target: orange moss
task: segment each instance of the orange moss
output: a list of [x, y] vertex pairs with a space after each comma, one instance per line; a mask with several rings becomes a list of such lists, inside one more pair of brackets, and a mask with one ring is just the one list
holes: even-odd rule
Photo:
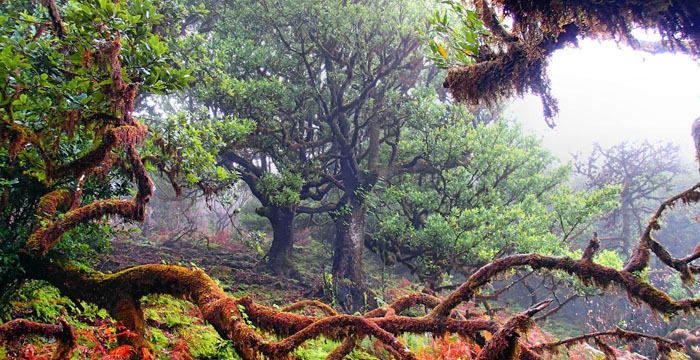
[[41, 197], [36, 209], [35, 212], [38, 217], [44, 219], [49, 219], [54, 216], [59, 209], [70, 206], [72, 199], [72, 194], [67, 190], [63, 189], [59, 189], [48, 193]]
[[62, 22], [60, 15], [56, 6], [53, 0], [41, 0], [40, 3], [48, 8], [49, 17], [51, 21], [53, 29], [55, 33], [58, 38], [63, 38], [66, 34], [66, 30]]
[[318, 300], [303, 300], [292, 304], [291, 304], [282, 308], [281, 311], [286, 312], [290, 312], [304, 309], [310, 307], [315, 307], [323, 311], [324, 315], [331, 316], [339, 315], [338, 312], [328, 305]]
[[32, 144], [41, 149], [41, 144], [36, 134], [30, 129], [27, 126], [10, 121], [4, 121], [0, 123], [0, 140], [8, 142], [8, 150], [10, 161], [14, 160], [18, 154], [22, 151], [27, 144]]

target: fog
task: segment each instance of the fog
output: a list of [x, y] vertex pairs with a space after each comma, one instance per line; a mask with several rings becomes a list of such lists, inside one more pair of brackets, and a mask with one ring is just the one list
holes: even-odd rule
[[542, 136], [545, 145], [565, 161], [571, 158], [571, 153], [581, 152], [585, 154], [590, 152], [593, 143], [597, 142], [606, 147], [625, 141], [638, 141], [646, 139], [652, 142], [671, 141], [679, 145], [682, 158], [691, 161], [694, 153], [690, 132], [691, 124], [700, 114], [700, 65], [685, 55], [675, 54], [656, 54], [619, 47], [616, 43], [608, 41], [583, 40], [578, 48], [560, 50], [554, 54], [549, 67], [553, 95], [559, 100], [560, 112], [554, 129], [550, 129], [545, 123], [539, 98], [531, 95], [515, 100], [506, 110], [506, 116], [517, 118], [527, 128]]

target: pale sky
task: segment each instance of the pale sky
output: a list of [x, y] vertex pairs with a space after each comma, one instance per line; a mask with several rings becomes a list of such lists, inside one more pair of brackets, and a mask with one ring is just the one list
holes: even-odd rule
[[542, 109], [539, 98], [529, 95], [522, 99], [516, 99], [507, 109], [504, 115], [514, 118], [542, 137], [544, 144], [565, 161], [571, 159], [570, 154], [576, 152], [589, 153], [595, 141], [606, 147], [627, 140], [671, 141], [681, 146], [681, 156], [689, 161], [694, 158], [694, 149], [690, 134], [690, 127], [694, 120], [700, 116], [700, 63], [694, 61], [684, 54], [651, 54], [618, 47], [614, 42], [600, 42], [593, 40], [583, 40], [578, 49], [564, 49], [553, 54], [549, 67], [553, 95], [559, 100], [560, 114], [555, 120], [556, 128], [549, 129], [542, 117]]

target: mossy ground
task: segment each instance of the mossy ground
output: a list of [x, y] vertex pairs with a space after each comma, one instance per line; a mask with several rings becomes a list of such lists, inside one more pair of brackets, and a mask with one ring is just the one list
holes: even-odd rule
[[[280, 307], [308, 297], [323, 286], [323, 270], [327, 265], [320, 261], [319, 247], [297, 248], [300, 263], [312, 265], [300, 268], [304, 281], [281, 279], [261, 271], [257, 265], [255, 255], [246, 253], [230, 254], [215, 248], [209, 249], [190, 247], [173, 249], [128, 243], [115, 243], [114, 253], [104, 259], [98, 267], [105, 271], [116, 271], [135, 264], [161, 262], [202, 268], [221, 284], [226, 291], [237, 297], [249, 295], [261, 303]], [[142, 305], [147, 321], [147, 334], [157, 359], [238, 359], [228, 342], [221, 339], [211, 326], [204, 323], [198, 309], [191, 303], [168, 296], [153, 295], [142, 298]], [[12, 303], [12, 309], [6, 316], [14, 318], [20, 317], [40, 322], [54, 323], [57, 316], [63, 316], [79, 332], [78, 345], [73, 353], [73, 359], [102, 357], [117, 346], [115, 334], [124, 330], [109, 317], [106, 311], [85, 303], [78, 304], [60, 295], [56, 289], [38, 281], [27, 284], [15, 297]], [[470, 346], [453, 334], [435, 338], [430, 334], [407, 334], [399, 338], [422, 359], [468, 359]], [[395, 275], [383, 277], [379, 266], [369, 261], [376, 275], [368, 280], [374, 284], [384, 301], [415, 291], [415, 287], [405, 278], [399, 280]], [[20, 358], [29, 345], [35, 356], [49, 355], [55, 346], [50, 339], [29, 338], [0, 348], [0, 360]], [[321, 360], [341, 343], [326, 339], [316, 339], [306, 343], [293, 353], [296, 359]], [[552, 359], [600, 359], [603, 354], [585, 343], [563, 350]], [[363, 350], [356, 350], [347, 358], [353, 360], [390, 359], [387, 353], [373, 345], [373, 339], [363, 339]], [[526, 337], [533, 343], [553, 340], [554, 336], [536, 328]], [[620, 359], [641, 359], [621, 350]], [[412, 309], [413, 315], [422, 315], [421, 309]], [[497, 321], [504, 323], [507, 317], [503, 315]], [[559, 329], [566, 333], [575, 331], [571, 329]], [[676, 359], [683, 359], [683, 354], [676, 354]]]

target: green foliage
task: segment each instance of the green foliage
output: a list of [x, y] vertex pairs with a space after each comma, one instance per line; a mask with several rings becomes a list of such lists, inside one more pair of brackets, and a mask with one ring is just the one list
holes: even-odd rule
[[201, 318], [198, 310], [191, 304], [185, 301], [175, 299], [169, 296], [151, 295], [143, 299], [144, 312], [147, 319], [159, 327], [149, 326], [147, 330], [158, 359], [168, 359], [173, 357], [175, 353], [187, 350], [187, 355], [197, 359], [238, 359], [237, 355], [226, 341], [222, 340], [216, 331], [209, 325], [205, 324]]
[[[303, 346], [296, 349], [293, 353], [294, 358], [306, 360], [319, 360], [326, 359], [327, 355], [340, 345], [340, 342], [323, 338], [319, 339], [315, 339], [307, 342], [307, 346]], [[352, 360], [368, 360], [377, 359], [377, 357], [373, 356], [362, 350], [354, 350], [343, 359]], [[365, 348], [369, 345], [369, 341], [364, 340], [363, 343]]]
[[436, 123], [434, 128], [424, 128], [414, 132], [416, 136], [401, 143], [406, 148], [429, 147], [428, 160], [435, 169], [434, 173], [405, 175], [395, 180], [386, 181], [373, 204], [377, 222], [376, 236], [379, 242], [378, 248], [383, 248], [399, 253], [396, 257], [413, 258], [411, 265], [418, 274], [435, 280], [453, 271], [465, 271], [498, 257], [514, 253], [538, 252], [543, 254], [562, 255], [568, 251], [567, 243], [584, 229], [593, 217], [616, 205], [617, 188], [609, 188], [587, 192], [574, 192], [567, 186], [569, 166], [556, 167], [554, 159], [533, 136], [523, 136], [518, 126], [503, 120], [490, 124], [473, 124], [467, 116], [457, 113], [446, 123]]
[[266, 172], [261, 176], [256, 188], [259, 191], [264, 194], [265, 197], [269, 199], [272, 205], [282, 207], [297, 204], [300, 200], [300, 192], [304, 182], [301, 174], [289, 172], [277, 173]]
[[684, 285], [680, 277], [676, 272], [669, 278], [668, 283], [669, 288], [668, 291], [668, 295], [675, 300], [679, 300], [687, 298], [689, 294], [688, 287]]
[[442, 69], [447, 69], [453, 64], [464, 65], [472, 64], [479, 53], [480, 47], [479, 37], [488, 34], [477, 12], [466, 7], [464, 2], [452, 0], [437, 0], [433, 11], [427, 19], [427, 25], [425, 29], [420, 29], [421, 40], [427, 45], [426, 52], [429, 59]]
[[624, 265], [623, 258], [615, 251], [604, 249], [597, 253], [594, 257], [594, 262], [606, 266], [611, 267], [617, 270], [621, 270]]
[[[109, 316], [105, 310], [84, 302], [77, 304], [73, 301], [61, 295], [57, 289], [41, 281], [29, 281], [20, 288], [9, 298], [10, 304], [14, 307], [13, 311], [23, 312], [26, 319], [42, 323], [55, 323], [57, 316], [64, 317], [68, 322], [80, 329], [84, 329], [88, 326], [84, 322], [93, 322], [98, 319], [108, 319]], [[0, 320], [5, 321], [10, 320], [12, 315], [8, 310], [4, 310], [0, 315]]]
[[190, 187], [196, 184], [216, 189], [228, 187], [237, 180], [237, 174], [228, 172], [221, 164], [218, 157], [219, 152], [231, 143], [235, 143], [245, 137], [251, 130], [251, 122], [237, 119], [217, 119], [207, 116], [203, 109], [201, 112], [186, 114], [181, 112], [163, 119], [156, 120], [151, 117], [147, 120], [154, 135], [147, 141], [143, 154], [152, 156], [156, 158], [155, 162], [147, 162], [151, 169], [172, 173], [175, 179]]
[[62, 238], [56, 249], [65, 254], [69, 254], [76, 257], [79, 261], [88, 264], [97, 260], [97, 256], [108, 252], [111, 248], [110, 240], [114, 230], [108, 223], [95, 223], [82, 224], [66, 233]]

